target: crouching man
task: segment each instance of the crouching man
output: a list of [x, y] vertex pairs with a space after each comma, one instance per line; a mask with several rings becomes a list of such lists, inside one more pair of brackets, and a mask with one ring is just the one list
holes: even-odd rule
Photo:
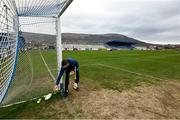
[[63, 94], [61, 94], [65, 97], [69, 96], [68, 95], [69, 78], [70, 75], [75, 74], [75, 80], [73, 88], [76, 90], [78, 90], [79, 76], [79, 65], [77, 61], [73, 59], [70, 58], [68, 59], [63, 60], [61, 64], [62, 64], [61, 67], [58, 77], [56, 81], [56, 85], [55, 85], [54, 89], [58, 89], [58, 86], [60, 84], [60, 87], [61, 91], [63, 88], [63, 84], [61, 84], [60, 83], [60, 81], [65, 71], [66, 76], [65, 79], [65, 87], [63, 91]]

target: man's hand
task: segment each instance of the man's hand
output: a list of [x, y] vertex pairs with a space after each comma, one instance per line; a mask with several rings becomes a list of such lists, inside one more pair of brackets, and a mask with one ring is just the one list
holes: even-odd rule
[[74, 70], [73, 72], [72, 70], [70, 73], [71, 76], [75, 74]]
[[59, 88], [58, 85], [55, 85], [53, 89], [54, 92], [58, 92]]

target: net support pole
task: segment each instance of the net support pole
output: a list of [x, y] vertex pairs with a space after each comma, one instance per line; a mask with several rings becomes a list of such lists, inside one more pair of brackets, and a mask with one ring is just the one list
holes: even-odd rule
[[[59, 73], [61, 68], [62, 54], [62, 47], [61, 32], [61, 21], [60, 17], [57, 17], [56, 20], [56, 42], [57, 56], [58, 70], [58, 75]], [[63, 80], [61, 79], [60, 83], [63, 83]]]

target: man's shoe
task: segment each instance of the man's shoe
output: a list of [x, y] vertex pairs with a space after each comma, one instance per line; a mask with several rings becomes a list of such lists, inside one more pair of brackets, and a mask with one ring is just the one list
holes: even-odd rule
[[68, 90], [67, 90], [63, 92], [62, 95], [63, 97], [67, 97], [69, 93], [68, 94]]
[[60, 91], [63, 92], [64, 92], [64, 84], [62, 83], [60, 83]]
[[75, 83], [74, 82], [73, 89], [78, 91], [79, 87], [78, 89], [78, 85], [79, 84]]

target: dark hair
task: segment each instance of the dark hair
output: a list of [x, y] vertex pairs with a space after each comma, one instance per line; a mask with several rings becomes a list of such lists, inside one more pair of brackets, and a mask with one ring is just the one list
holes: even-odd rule
[[64, 66], [68, 64], [68, 61], [67, 60], [63, 60], [62, 62], [62, 66]]

